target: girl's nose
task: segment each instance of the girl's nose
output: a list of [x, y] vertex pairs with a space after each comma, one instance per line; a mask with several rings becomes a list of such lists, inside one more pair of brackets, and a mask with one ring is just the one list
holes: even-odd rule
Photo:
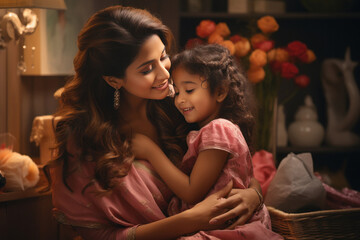
[[176, 96], [176, 100], [178, 104], [182, 104], [185, 103], [185, 98], [179, 93], [177, 97]]

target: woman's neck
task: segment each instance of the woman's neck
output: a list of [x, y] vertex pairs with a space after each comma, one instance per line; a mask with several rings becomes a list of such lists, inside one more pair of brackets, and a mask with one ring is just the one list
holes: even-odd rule
[[143, 134], [149, 137], [156, 142], [158, 141], [158, 137], [156, 129], [154, 125], [150, 121], [147, 116], [147, 107], [148, 99], [140, 98], [132, 95], [128, 93], [124, 93], [122, 97], [119, 112], [121, 121], [120, 124], [120, 128], [123, 132], [132, 133], [138, 133]]

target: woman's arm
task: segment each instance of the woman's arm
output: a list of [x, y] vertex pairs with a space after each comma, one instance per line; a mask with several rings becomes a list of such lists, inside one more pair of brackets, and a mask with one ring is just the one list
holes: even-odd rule
[[223, 209], [231, 209], [226, 212], [211, 219], [210, 223], [218, 224], [219, 223], [223, 223], [227, 221], [232, 219], [236, 219], [227, 229], [232, 229], [236, 226], [244, 224], [248, 221], [257, 209], [262, 206], [263, 202], [262, 201], [262, 194], [260, 199], [258, 193], [253, 189], [256, 189], [261, 195], [261, 188], [259, 182], [253, 177], [250, 183], [249, 188], [245, 189], [232, 189], [226, 200], [219, 203], [216, 207]]
[[215, 194], [213, 194], [206, 198], [201, 202], [197, 204], [192, 208], [170, 217], [148, 224], [139, 226], [136, 231], [136, 240], [149, 239], [171, 239], [188, 234], [195, 233], [201, 230], [206, 230], [221, 229], [226, 227], [226, 225], [222, 224], [213, 225], [209, 224], [211, 217], [220, 214], [225, 211], [216, 207], [216, 206], [227, 193], [231, 190], [232, 184], [228, 184], [226, 187]]
[[136, 135], [132, 143], [133, 151], [137, 157], [139, 154], [139, 148], [141, 148], [141, 157], [149, 160], [156, 171], [169, 187], [176, 195], [184, 201], [190, 204], [194, 204], [202, 200], [206, 195], [214, 184], [215, 184], [228, 157], [228, 153], [224, 151], [216, 149], [205, 150], [200, 152], [192, 170], [190, 176], [187, 175], [180, 170], [172, 163], [158, 146], [158, 145], [144, 135]]
[[[181, 236], [197, 232], [201, 230], [205, 230], [222, 229], [226, 227], [226, 225], [219, 222], [218, 224], [209, 224], [210, 219], [215, 216], [223, 213], [226, 210], [216, 207], [218, 203], [222, 201], [229, 194], [232, 187], [232, 182], [229, 182], [225, 187], [216, 193], [212, 194], [200, 202], [190, 209], [170, 217], [146, 224], [138, 226], [135, 230], [135, 236], [124, 236], [124, 229], [115, 226], [101, 229], [95, 229], [80, 227], [76, 227], [77, 232], [83, 237], [88, 240], [96, 240], [101, 239], [105, 240], [112, 239], [128, 239], [145, 240], [160, 239], [158, 240], [167, 239], [175, 239]], [[132, 228], [126, 232], [132, 231]]]

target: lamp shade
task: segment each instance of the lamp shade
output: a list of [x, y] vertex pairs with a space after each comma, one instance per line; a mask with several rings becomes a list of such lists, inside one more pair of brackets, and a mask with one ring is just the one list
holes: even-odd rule
[[54, 9], [64, 10], [66, 9], [66, 5], [64, 1], [65, 0], [1, 0], [0, 3], [0, 8], [35, 8]]

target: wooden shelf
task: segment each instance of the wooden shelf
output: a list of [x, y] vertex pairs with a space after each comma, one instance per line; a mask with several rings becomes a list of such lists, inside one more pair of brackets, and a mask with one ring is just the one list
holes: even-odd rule
[[330, 146], [310, 147], [299, 147], [290, 146], [286, 147], [277, 147], [277, 153], [283, 153], [281, 154], [293, 152], [295, 153], [308, 152], [319, 154], [325, 153], [328, 154], [342, 154], [347, 153], [356, 154], [360, 154], [360, 146], [348, 147], [338, 147]]
[[5, 202], [19, 200], [27, 198], [31, 198], [43, 196], [52, 194], [50, 190], [46, 191], [43, 191], [44, 187], [45, 186], [41, 186], [41, 187], [32, 188], [22, 191], [10, 192], [0, 193], [0, 203]]
[[181, 18], [217, 18], [238, 19], [242, 19], [257, 18], [266, 15], [270, 15], [276, 18], [287, 19], [344, 19], [353, 19], [355, 18], [360, 19], [360, 12], [336, 13], [311, 13], [307, 12], [295, 13], [284, 13], [280, 14], [262, 13], [254, 13], [242, 14], [222, 12], [181, 12], [180, 15]]

